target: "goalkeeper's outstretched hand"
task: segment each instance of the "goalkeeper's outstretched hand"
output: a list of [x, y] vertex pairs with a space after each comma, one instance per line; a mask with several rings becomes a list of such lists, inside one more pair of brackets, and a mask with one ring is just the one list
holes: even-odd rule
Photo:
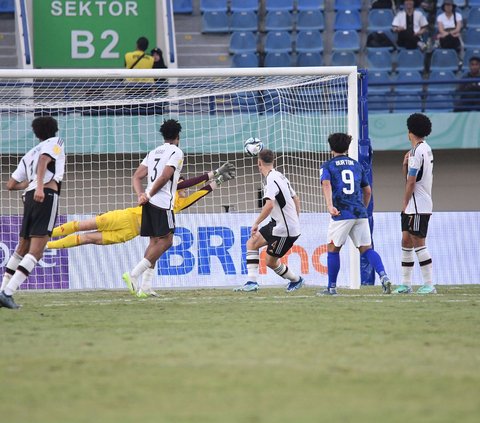
[[[218, 177], [217, 176], [226, 174], [230, 172], [235, 172], [235, 168], [234, 164], [227, 162], [226, 162], [217, 169], [214, 172], [214, 177]], [[224, 180], [226, 180], [233, 179], [234, 175], [233, 177]]]
[[231, 170], [231, 171], [220, 174], [214, 179], [217, 184], [217, 185], [221, 185], [222, 183], [233, 179], [236, 177], [236, 173], [235, 170]]

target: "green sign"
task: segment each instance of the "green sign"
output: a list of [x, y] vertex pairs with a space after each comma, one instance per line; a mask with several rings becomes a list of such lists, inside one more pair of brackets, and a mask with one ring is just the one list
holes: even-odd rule
[[156, 32], [156, 0], [38, 0], [33, 2], [34, 34], [34, 64], [36, 68], [124, 68], [124, 56], [126, 52], [135, 50], [136, 40], [143, 35], [148, 38], [150, 42], [149, 48], [155, 48]]

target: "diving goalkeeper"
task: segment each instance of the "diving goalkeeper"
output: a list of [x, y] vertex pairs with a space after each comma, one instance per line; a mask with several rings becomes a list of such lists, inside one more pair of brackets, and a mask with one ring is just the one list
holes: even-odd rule
[[[63, 236], [64, 237], [47, 243], [47, 249], [58, 249], [69, 248], [87, 244], [106, 245], [122, 243], [139, 236], [140, 232], [142, 212], [142, 206], [137, 206], [124, 209], [114, 210], [96, 216], [84, 221], [71, 221], [54, 228], [52, 234], [52, 238]], [[224, 182], [235, 178], [235, 168], [233, 164], [226, 162], [218, 169], [190, 179], [179, 182], [175, 196], [174, 212], [177, 213], [189, 207], [210, 193]], [[186, 189], [204, 182], [209, 182], [197, 191], [188, 196], [186, 194]], [[80, 231], [94, 231], [79, 234], [75, 233]]]

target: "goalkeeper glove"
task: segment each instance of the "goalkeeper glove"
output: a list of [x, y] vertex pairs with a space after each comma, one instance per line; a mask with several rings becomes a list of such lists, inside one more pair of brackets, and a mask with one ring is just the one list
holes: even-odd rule
[[236, 176], [236, 174], [234, 170], [227, 172], [220, 174], [213, 180], [218, 184], [216, 185], [220, 185], [224, 182], [234, 179]]
[[[235, 166], [231, 163], [227, 162], [214, 171], [214, 178], [219, 177], [217, 176], [222, 175], [229, 172], [234, 172], [235, 170]], [[228, 178], [231, 179], [233, 178]]]

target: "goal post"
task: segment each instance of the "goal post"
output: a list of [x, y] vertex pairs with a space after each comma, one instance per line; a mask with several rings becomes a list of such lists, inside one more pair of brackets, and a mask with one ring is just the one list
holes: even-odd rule
[[[243, 142], [255, 136], [276, 153], [276, 167], [288, 177], [302, 202], [302, 235], [285, 259], [296, 272], [304, 275], [307, 283], [314, 285], [326, 285], [326, 233], [329, 217], [326, 212], [319, 179], [319, 167], [331, 157], [326, 137], [333, 132], [348, 132], [353, 140], [349, 154], [358, 159], [358, 138], [357, 67], [314, 67], [309, 68], [177, 69], [152, 70], [72, 69], [0, 70], [1, 164], [2, 182], [12, 174], [18, 161], [36, 142], [30, 128], [34, 116], [52, 115], [59, 121], [59, 135], [66, 141], [67, 169], [60, 200], [59, 223], [69, 220], [82, 220], [108, 211], [136, 206], [130, 177], [145, 155], [163, 141], [158, 131], [164, 119], [177, 118], [182, 126], [180, 145], [185, 154], [184, 177], [189, 178], [217, 168], [227, 160], [237, 167], [237, 176], [176, 216], [177, 225], [174, 246], [158, 261], [154, 285], [158, 287], [193, 287], [238, 285], [246, 279], [245, 246], [251, 224], [260, 211], [262, 179], [256, 166], [256, 159], [244, 154]], [[141, 258], [147, 241], [138, 237], [123, 244], [103, 246], [90, 245], [62, 250], [47, 250], [41, 265], [30, 277], [26, 288], [110, 289], [123, 287], [120, 276]], [[19, 192], [7, 192], [2, 186], [1, 205], [0, 271], [15, 247], [22, 213], [22, 206]], [[339, 278], [345, 286], [360, 287], [359, 255], [352, 247], [350, 253], [342, 252], [342, 270]], [[262, 264], [260, 268], [260, 284], [278, 286], [282, 281]]]

